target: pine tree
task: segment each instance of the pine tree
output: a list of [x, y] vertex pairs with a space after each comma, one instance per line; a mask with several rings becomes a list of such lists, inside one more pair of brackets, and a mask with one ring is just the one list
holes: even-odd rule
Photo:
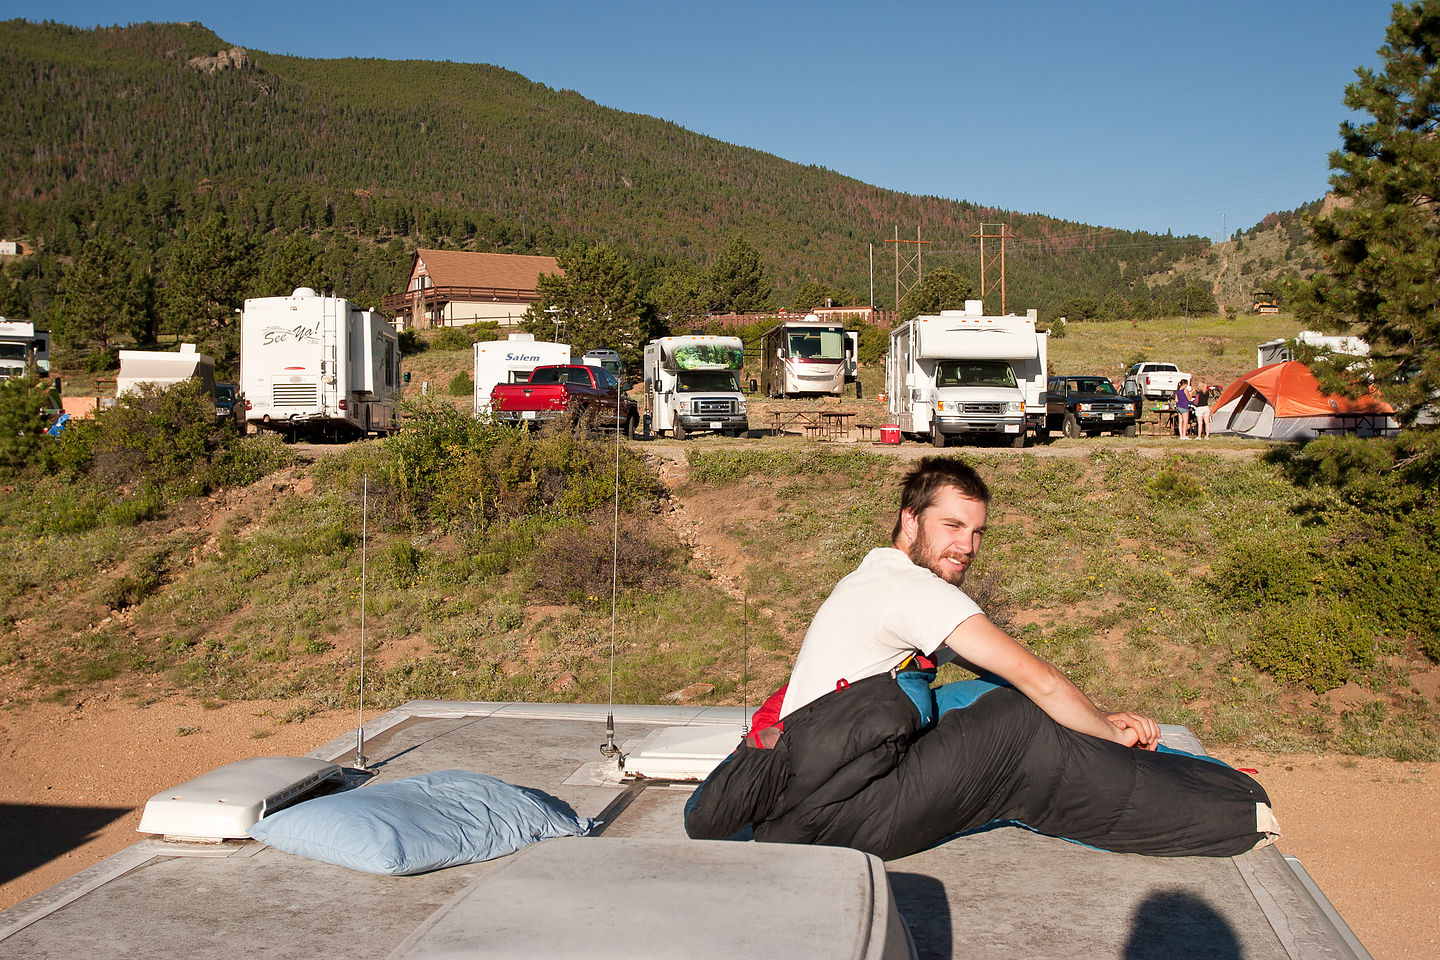
[[969, 281], [945, 268], [936, 268], [926, 273], [922, 280], [902, 297], [899, 312], [900, 318], [907, 321], [919, 315], [934, 315], [945, 309], [964, 309], [966, 299], [973, 299], [973, 289]]
[[1358, 68], [1356, 81], [1346, 88], [1345, 105], [1370, 116], [1369, 122], [1341, 124], [1342, 148], [1331, 155], [1332, 183], [1338, 201], [1328, 213], [1308, 219], [1316, 244], [1324, 253], [1325, 271], [1293, 289], [1298, 316], [1333, 330], [1358, 333], [1370, 343], [1371, 355], [1364, 364], [1336, 356], [1313, 364], [1326, 388], [1358, 394], [1372, 378], [1407, 424], [1440, 392], [1440, 161], [1440, 0], [1425, 0], [1407, 6], [1396, 4], [1380, 55], [1383, 71]]

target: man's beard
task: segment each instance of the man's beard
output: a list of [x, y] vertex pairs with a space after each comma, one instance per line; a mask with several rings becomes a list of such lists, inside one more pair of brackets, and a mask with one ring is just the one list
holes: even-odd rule
[[940, 555], [934, 552], [922, 526], [920, 526], [908, 552], [909, 559], [917, 565], [928, 569], [943, 580], [957, 587], [962, 586], [968, 567], [968, 562], [958, 570], [942, 565]]

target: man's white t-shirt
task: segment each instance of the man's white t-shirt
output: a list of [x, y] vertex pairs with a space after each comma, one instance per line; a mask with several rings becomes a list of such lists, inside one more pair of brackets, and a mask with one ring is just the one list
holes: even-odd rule
[[916, 652], [932, 656], [958, 624], [983, 611], [960, 589], [943, 580], [928, 569], [913, 563], [903, 551], [891, 547], [872, 549], [857, 569], [840, 581], [816, 613], [799, 651], [782, 707], [781, 718], [836, 688], [839, 679], [851, 683], [892, 670]]

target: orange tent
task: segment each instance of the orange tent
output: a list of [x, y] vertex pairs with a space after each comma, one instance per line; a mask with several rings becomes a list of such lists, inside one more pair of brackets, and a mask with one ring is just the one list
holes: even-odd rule
[[1302, 362], [1284, 361], [1259, 368], [1247, 374], [1226, 388], [1212, 406], [1211, 431], [1215, 433], [1234, 433], [1247, 436], [1280, 439], [1309, 439], [1326, 432], [1351, 432], [1367, 435], [1387, 433], [1399, 428], [1392, 415], [1394, 409], [1374, 392], [1356, 399], [1323, 393], [1315, 377]]

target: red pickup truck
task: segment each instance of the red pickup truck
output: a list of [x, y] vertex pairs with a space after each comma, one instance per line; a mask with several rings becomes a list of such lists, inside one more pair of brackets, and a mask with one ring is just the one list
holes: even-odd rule
[[[638, 407], [634, 400], [622, 395], [617, 379], [602, 367], [584, 364], [536, 366], [527, 382], [497, 384], [491, 391], [491, 414], [501, 422], [513, 424], [534, 424], [562, 418], [593, 428], [615, 428], [618, 424], [632, 440], [638, 427]], [[624, 401], [617, 418], [617, 399]]]

